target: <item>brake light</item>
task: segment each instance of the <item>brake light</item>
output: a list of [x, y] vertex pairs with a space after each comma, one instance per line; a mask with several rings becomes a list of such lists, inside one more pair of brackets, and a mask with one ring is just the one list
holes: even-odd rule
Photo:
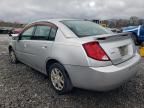
[[110, 60], [106, 53], [105, 52], [101, 47], [98, 42], [91, 42], [83, 44], [83, 46], [87, 54], [87, 56], [96, 60], [103, 61], [109, 61]]

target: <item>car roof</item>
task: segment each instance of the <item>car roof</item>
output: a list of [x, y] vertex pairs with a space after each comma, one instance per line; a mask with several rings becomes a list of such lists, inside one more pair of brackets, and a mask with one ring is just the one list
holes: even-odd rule
[[63, 24], [59, 21], [63, 21], [74, 20], [85, 20], [83, 19], [41, 19], [43, 20], [38, 20], [30, 23], [26, 26], [28, 26], [35, 23], [44, 22], [48, 22], [53, 24], [59, 28], [61, 29], [59, 30], [61, 30], [63, 34], [68, 34], [64, 36], [67, 36], [65, 37], [72, 38], [70, 37], [74, 38], [72, 37], [77, 37], [74, 33]]
[[53, 22], [57, 23], [56, 22], [64, 21], [68, 20], [66, 21], [71, 20], [84, 20], [82, 19], [41, 19], [43, 20], [38, 20], [30, 23], [28, 24], [39, 22], [50, 22], [55, 23]]

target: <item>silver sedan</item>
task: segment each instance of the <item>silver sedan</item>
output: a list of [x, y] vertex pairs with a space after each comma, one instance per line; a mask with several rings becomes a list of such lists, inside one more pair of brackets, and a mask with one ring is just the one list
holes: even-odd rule
[[44, 20], [38, 21], [28, 24], [18, 36], [12, 36], [8, 47], [10, 60], [13, 63], [17, 63], [18, 61], [22, 62], [39, 71], [49, 76], [49, 78], [54, 89], [60, 94], [65, 93], [71, 91], [73, 87], [77, 87], [85, 89], [95, 90], [100, 91], [105, 91], [113, 89], [119, 86], [128, 80], [136, 74], [140, 57], [136, 50], [136, 49], [130, 34], [126, 33], [115, 34], [108, 30], [95, 23], [88, 21], [83, 20], [65, 19], [54, 19], [50, 20]]

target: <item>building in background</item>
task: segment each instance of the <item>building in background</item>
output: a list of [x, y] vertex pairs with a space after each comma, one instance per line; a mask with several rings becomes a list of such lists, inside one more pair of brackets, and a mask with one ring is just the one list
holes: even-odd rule
[[130, 19], [129, 24], [133, 26], [139, 25], [139, 18], [135, 16], [134, 16], [130, 17]]
[[140, 25], [144, 25], [144, 19], [140, 19], [139, 22]]
[[94, 22], [98, 24], [101, 24], [101, 20], [97, 19], [92, 19], [92, 22]]
[[108, 21], [106, 20], [94, 19], [91, 20], [91, 21], [101, 25], [104, 27], [107, 27], [108, 25]]

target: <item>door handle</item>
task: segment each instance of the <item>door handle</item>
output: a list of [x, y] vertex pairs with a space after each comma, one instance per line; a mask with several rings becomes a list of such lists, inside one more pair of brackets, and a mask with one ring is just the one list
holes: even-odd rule
[[46, 46], [42, 46], [43, 49], [46, 49], [48, 47]]

